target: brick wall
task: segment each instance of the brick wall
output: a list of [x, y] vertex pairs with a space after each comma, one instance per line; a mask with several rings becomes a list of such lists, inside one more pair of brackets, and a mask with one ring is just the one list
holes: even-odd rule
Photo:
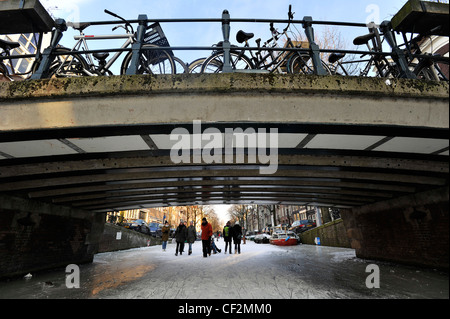
[[303, 244], [315, 244], [315, 236], [320, 238], [321, 245], [326, 246], [340, 247], [351, 248], [350, 240], [349, 239], [342, 219], [339, 219], [332, 222], [327, 223], [323, 225], [304, 232], [300, 234], [301, 240]]
[[438, 190], [404, 197], [389, 201], [343, 211], [341, 213], [348, 235], [351, 240], [351, 245], [356, 251], [356, 255], [361, 258], [393, 261], [403, 263], [443, 269], [449, 269], [449, 216], [448, 187]]
[[78, 264], [91, 262], [98, 247], [98, 235], [103, 232], [103, 214], [96, 215], [82, 211], [74, 210], [59, 206], [31, 201], [24, 199], [0, 196], [0, 278], [24, 275], [30, 272], [66, 266], [73, 263]]

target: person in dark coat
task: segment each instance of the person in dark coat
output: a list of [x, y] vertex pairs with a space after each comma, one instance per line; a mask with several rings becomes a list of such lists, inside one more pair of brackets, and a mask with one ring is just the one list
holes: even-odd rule
[[229, 246], [229, 252], [231, 255], [231, 249], [232, 243], [231, 245], [232, 237], [232, 231], [230, 221], [227, 221], [227, 222], [223, 229], [223, 232], [222, 232], [225, 243], [225, 255], [227, 251], [227, 249]]
[[190, 221], [190, 225], [187, 229], [187, 242], [189, 245], [189, 249], [188, 253], [189, 255], [192, 254], [192, 245], [195, 241], [197, 237], [196, 232], [196, 230], [193, 224], [194, 224], [193, 221]]
[[187, 229], [183, 222], [183, 220], [180, 220], [180, 223], [175, 232], [176, 245], [176, 249], [175, 256], [177, 256], [179, 251], [181, 256], [184, 249], [184, 245], [187, 237]]
[[167, 220], [166, 219], [164, 226], [163, 225], [161, 232], [162, 230], [162, 247], [163, 251], [166, 251], [167, 243], [169, 239], [170, 227], [170, 226]]
[[235, 247], [235, 255], [236, 253], [240, 254], [240, 246], [242, 235], [242, 229], [237, 220], [232, 228], [232, 234], [233, 240]]

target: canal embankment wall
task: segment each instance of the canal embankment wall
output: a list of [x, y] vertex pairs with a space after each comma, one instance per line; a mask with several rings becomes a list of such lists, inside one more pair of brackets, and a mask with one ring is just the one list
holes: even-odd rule
[[351, 248], [351, 243], [349, 239], [342, 219], [338, 219], [304, 232], [300, 234], [301, 242], [304, 244], [316, 245], [316, 238], [318, 237], [320, 240], [320, 245], [338, 247]]
[[161, 239], [157, 238], [132, 230], [127, 229], [123, 227], [108, 223], [105, 223], [103, 233], [100, 239], [99, 244], [98, 253], [101, 253], [129, 249], [157, 245], [161, 244]]

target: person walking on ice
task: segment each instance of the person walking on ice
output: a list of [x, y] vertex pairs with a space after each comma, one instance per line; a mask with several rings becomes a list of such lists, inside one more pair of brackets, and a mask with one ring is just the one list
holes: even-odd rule
[[235, 255], [236, 253], [241, 254], [240, 247], [242, 235], [242, 229], [240, 225], [239, 226], [239, 221], [236, 221], [235, 224], [232, 229], [232, 234], [233, 240], [235, 247]]
[[162, 247], [163, 251], [166, 251], [167, 243], [169, 239], [170, 227], [170, 226], [167, 220], [166, 220], [164, 225], [162, 228]]
[[227, 222], [223, 229], [223, 236], [225, 243], [225, 252], [224, 252], [226, 255], [227, 249], [229, 246], [229, 254], [231, 254], [231, 244], [232, 239], [231, 232], [231, 228], [230, 221], [227, 221]]
[[180, 223], [175, 232], [176, 244], [176, 249], [175, 256], [177, 256], [179, 251], [181, 256], [184, 249], [184, 245], [186, 240], [187, 234], [187, 229], [183, 222], [183, 220], [180, 220]]
[[196, 231], [194, 225], [193, 226], [194, 222], [192, 221], [190, 221], [190, 225], [187, 229], [187, 243], [189, 244], [189, 248], [188, 255], [192, 254], [192, 245], [195, 241], [197, 237], [196, 235]]
[[210, 223], [208, 223], [206, 218], [203, 218], [202, 221], [201, 228], [202, 232], [201, 239], [202, 239], [203, 257], [206, 259], [207, 255], [211, 255], [211, 244], [210, 246], [211, 241], [211, 237], [213, 233], [212, 231], [212, 227]]

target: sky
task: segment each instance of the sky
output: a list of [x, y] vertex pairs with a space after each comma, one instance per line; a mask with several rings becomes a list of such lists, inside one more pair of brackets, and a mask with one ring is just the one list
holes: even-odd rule
[[[385, 20], [390, 20], [401, 8], [407, 0], [321, 0], [317, 1], [305, 0], [229, 0], [225, 1], [211, 0], [207, 1], [195, 0], [119, 0], [39, 0], [50, 11], [55, 18], [61, 18], [73, 22], [98, 21], [110, 21], [116, 19], [104, 13], [104, 8], [112, 11], [127, 19], [137, 19], [139, 14], [146, 14], [149, 19], [154, 18], [164, 19], [173, 18], [220, 18], [224, 9], [228, 10], [232, 18], [286, 19], [289, 5], [291, 4], [295, 19], [300, 20], [307, 16], [311, 16], [313, 20], [326, 21], [343, 21], [361, 23], [367, 23], [373, 21], [378, 24]], [[210, 46], [223, 40], [221, 25], [217, 23], [166, 23], [161, 25], [171, 46]], [[256, 38], [267, 40], [270, 36], [269, 25], [261, 23], [232, 23], [230, 41], [236, 44], [235, 35], [241, 29], [247, 32], [253, 32]], [[339, 27], [338, 30], [344, 38], [344, 42], [351, 44], [354, 37], [368, 33], [366, 28]], [[175, 51], [176, 55], [188, 64], [198, 58], [209, 56], [210, 51]], [[90, 27], [85, 30], [85, 34], [121, 34], [122, 28], [112, 32], [112, 25], [99, 27], [95, 26]], [[89, 42], [89, 49], [95, 49], [120, 47], [121, 43], [102, 40]], [[72, 48], [75, 43], [73, 37], [77, 32], [69, 28], [60, 43], [64, 46]], [[228, 205], [219, 205], [214, 208], [223, 222], [228, 220]], [[120, 65], [120, 59], [113, 70], [116, 75]], [[283, 24], [274, 26], [280, 31], [286, 26]], [[315, 26], [315, 35], [320, 34], [320, 27]], [[302, 26], [298, 25], [297, 29], [302, 33]], [[255, 47], [254, 42], [249, 43]], [[353, 49], [352, 46], [345, 49]]]

